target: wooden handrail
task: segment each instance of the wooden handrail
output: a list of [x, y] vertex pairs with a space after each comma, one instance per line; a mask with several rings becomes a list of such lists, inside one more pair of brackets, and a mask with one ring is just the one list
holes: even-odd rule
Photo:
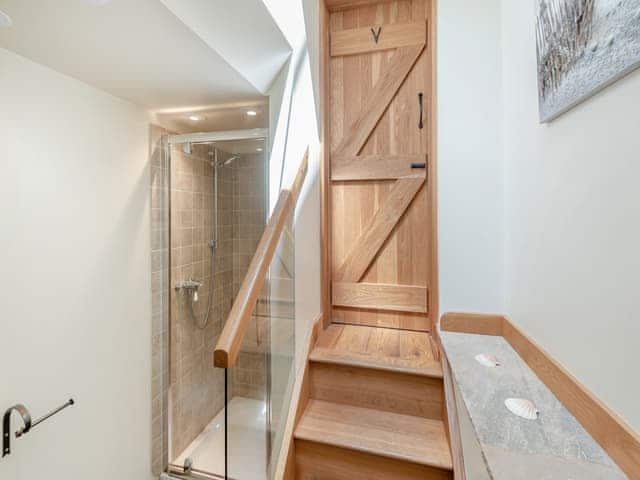
[[309, 152], [307, 148], [291, 188], [281, 190], [276, 205], [264, 231], [224, 326], [214, 352], [214, 366], [222, 368], [229, 368], [233, 367], [237, 359], [244, 337], [249, 326], [256, 302], [265, 282], [266, 275], [287, 219], [294, 209], [307, 172]]

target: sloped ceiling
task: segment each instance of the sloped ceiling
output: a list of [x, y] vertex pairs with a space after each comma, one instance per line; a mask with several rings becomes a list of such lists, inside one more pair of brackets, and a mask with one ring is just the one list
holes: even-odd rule
[[[260, 0], [191, 0], [167, 1], [171, 8], [156, 0], [0, 0], [0, 9], [13, 19], [13, 27], [0, 29], [0, 46], [150, 110], [199, 107], [222, 103], [254, 101], [262, 97], [265, 85], [270, 84], [286, 59], [286, 42]], [[236, 10], [241, 7], [252, 21], [259, 24], [259, 39], [247, 37], [245, 25]], [[219, 12], [233, 4], [232, 15], [224, 16]], [[267, 58], [256, 67], [251, 61], [257, 58]]]
[[291, 53], [291, 48], [276, 24], [262, 0], [162, 0], [160, 1], [196, 33], [213, 49], [248, 80], [260, 93], [266, 94], [276, 76]]

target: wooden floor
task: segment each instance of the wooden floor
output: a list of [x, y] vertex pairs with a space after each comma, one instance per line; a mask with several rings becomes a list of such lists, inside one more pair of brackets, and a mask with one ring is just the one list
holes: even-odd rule
[[306, 480], [343, 479], [452, 479], [452, 460], [443, 417], [443, 389], [441, 364], [435, 357], [428, 333], [398, 330], [375, 327], [333, 324], [321, 333], [309, 357], [309, 371], [306, 407], [295, 429], [295, 478]]

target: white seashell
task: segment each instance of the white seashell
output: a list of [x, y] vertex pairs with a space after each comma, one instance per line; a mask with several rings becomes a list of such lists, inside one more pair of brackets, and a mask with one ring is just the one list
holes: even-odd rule
[[526, 399], [513, 398], [509, 398], [504, 401], [506, 408], [517, 416], [530, 420], [534, 420], [538, 418], [539, 412], [535, 406], [532, 402]]
[[488, 354], [482, 353], [484, 354], [479, 354], [475, 356], [475, 360], [482, 365], [488, 367], [492, 368], [500, 365], [500, 363], [494, 355]]

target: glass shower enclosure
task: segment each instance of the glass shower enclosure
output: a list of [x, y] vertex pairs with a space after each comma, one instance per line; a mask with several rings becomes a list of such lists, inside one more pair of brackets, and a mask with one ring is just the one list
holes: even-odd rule
[[267, 280], [255, 307], [252, 321], [236, 365], [227, 371], [213, 367], [213, 354], [216, 344], [268, 220], [269, 178], [267, 129], [163, 136], [163, 160], [167, 167], [165, 220], [169, 246], [167, 282], [169, 303], [168, 378], [165, 387], [166, 413], [167, 475], [179, 478], [265, 480], [271, 478], [288, 407], [289, 393], [293, 384], [294, 344], [294, 281], [293, 218], [289, 219], [272, 262]]

